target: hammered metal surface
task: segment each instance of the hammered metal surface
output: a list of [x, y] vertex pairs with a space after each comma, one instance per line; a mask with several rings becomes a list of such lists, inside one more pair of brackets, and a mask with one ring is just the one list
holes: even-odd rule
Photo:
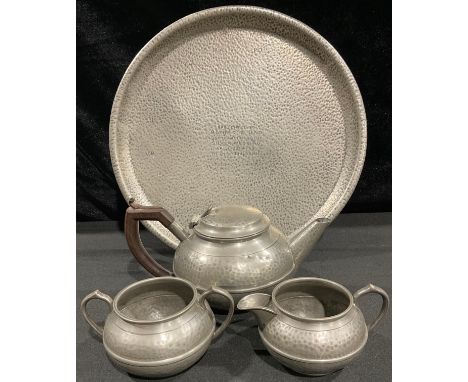
[[[185, 225], [194, 213], [203, 211], [210, 205], [235, 204], [256, 206], [271, 218], [272, 223], [288, 236], [298, 230], [314, 217], [335, 217], [347, 202], [357, 182], [364, 161], [366, 141], [366, 123], [363, 103], [353, 76], [339, 55], [329, 43], [306, 25], [280, 13], [256, 7], [231, 6], [210, 9], [190, 15], [170, 25], [153, 38], [134, 59], [123, 78], [115, 97], [110, 122], [110, 148], [114, 172], [125, 199], [133, 197], [142, 205], [162, 205]], [[180, 241], [157, 222], [145, 222], [146, 227], [174, 249]]]
[[126, 306], [121, 309], [122, 314], [132, 319], [141, 320], [159, 320], [174, 314], [183, 309], [186, 305], [185, 301], [174, 294], [157, 295], [155, 296], [151, 293], [147, 293], [144, 297], [135, 302], [129, 302]]
[[264, 342], [265, 346], [273, 357], [279, 362], [298, 373], [313, 376], [321, 376], [332, 373], [338, 370], [342, 369], [354, 360], [361, 352], [361, 351], [348, 358], [338, 360], [334, 362], [316, 362], [304, 361], [287, 357], [275, 351], [276, 350], [268, 345], [268, 344]]
[[294, 265], [294, 260], [286, 239], [276, 228], [270, 226], [268, 230], [256, 238], [240, 242], [236, 241], [219, 243], [203, 240], [194, 235], [183, 241], [179, 246], [174, 257], [173, 271], [177, 276], [188, 280], [199, 288], [207, 289], [211, 286], [218, 286], [232, 292], [251, 288], [262, 289], [268, 285], [279, 282], [293, 271]]
[[[344, 367], [362, 351], [368, 339], [368, 326], [360, 309], [356, 306], [354, 297], [344, 286], [329, 280], [307, 277], [285, 280], [273, 289], [272, 295], [256, 293], [244, 297], [236, 306], [241, 310], [252, 310], [256, 316], [259, 326], [259, 334], [267, 350], [280, 362], [298, 372], [313, 375], [323, 375]], [[388, 296], [384, 290], [370, 284], [356, 292], [357, 296], [369, 293], [379, 293], [384, 300], [379, 317], [383, 317], [388, 307]]]
[[209, 306], [201, 297], [193, 286], [186, 281], [170, 277], [149, 279], [134, 283], [123, 290], [115, 297], [112, 306], [112, 310], [106, 319], [103, 332], [103, 344], [110, 359], [119, 366], [127, 371], [138, 375], [162, 377], [180, 372], [190, 366], [202, 356], [215, 336], [215, 329], [216, 323], [214, 315]]
[[311, 325], [308, 329], [295, 327], [290, 323], [286, 323], [280, 318], [271, 320], [262, 330], [262, 335], [271, 345], [292, 357], [297, 358], [313, 360], [327, 360], [346, 356], [358, 350], [367, 341], [367, 331], [365, 322], [361, 312], [356, 307], [342, 322], [338, 327], [327, 329], [321, 328], [317, 325]]
[[143, 375], [147, 377], [151, 377], [160, 378], [174, 375], [179, 373], [182, 371], [187, 369], [196, 363], [205, 353], [210, 345], [210, 341], [207, 341], [199, 350], [180, 360], [166, 364], [146, 366], [138, 365], [131, 365], [111, 358], [111, 361], [117, 366], [131, 374], [138, 375]]
[[314, 296], [298, 296], [289, 298], [280, 302], [283, 309], [300, 318], [312, 318], [310, 317], [318, 318], [325, 317], [326, 313], [323, 304]]
[[215, 324], [211, 315], [203, 308], [200, 305], [196, 304], [190, 313], [178, 318], [176, 325], [164, 325], [164, 323], [151, 325], [141, 325], [137, 328], [134, 324], [130, 324], [120, 319], [117, 315], [113, 314], [109, 315], [106, 321], [103, 340], [107, 348], [115, 354], [128, 360], [146, 362], [162, 361], [185, 354], [206, 340], [213, 333]]

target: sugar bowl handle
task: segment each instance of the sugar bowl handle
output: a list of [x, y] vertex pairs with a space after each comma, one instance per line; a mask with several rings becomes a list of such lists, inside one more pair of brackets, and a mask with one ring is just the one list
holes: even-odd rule
[[233, 317], [234, 309], [235, 305], [234, 301], [232, 297], [228, 292], [223, 289], [216, 287], [212, 287], [205, 291], [200, 297], [199, 301], [202, 306], [204, 306], [205, 301], [208, 296], [212, 294], [219, 294], [225, 297], [229, 302], [229, 310], [227, 316], [223, 322], [215, 331], [213, 335], [213, 339], [217, 338], [227, 327], [230, 323]]
[[168, 211], [161, 207], [152, 207], [142, 206], [134, 202], [134, 199], [129, 199], [129, 206], [126, 211], [125, 220], [125, 234], [128, 245], [131, 252], [136, 259], [148, 272], [157, 277], [166, 276], [173, 276], [172, 272], [165, 268], [151, 257], [146, 250], [141, 240], [139, 230], [139, 222], [143, 220], [148, 220], [159, 221], [163, 226], [167, 228], [177, 237], [182, 241], [186, 238], [185, 233], [182, 228], [175, 221], [173, 217]]
[[355, 292], [353, 296], [356, 303], [358, 299], [364, 295], [371, 293], [375, 293], [379, 294], [382, 298], [382, 305], [379, 313], [372, 323], [366, 324], [369, 332], [380, 322], [387, 312], [389, 307], [389, 297], [387, 293], [381, 288], [372, 284], [370, 284]]
[[87, 310], [87, 306], [88, 302], [94, 299], [104, 300], [108, 305], [110, 312], [112, 309], [113, 299], [106, 294], [98, 290], [97, 290], [87, 295], [82, 301], [81, 304], [80, 309], [84, 317], [87, 322], [95, 331], [102, 339], [103, 333], [103, 328], [96, 323], [95, 321], [90, 318]]

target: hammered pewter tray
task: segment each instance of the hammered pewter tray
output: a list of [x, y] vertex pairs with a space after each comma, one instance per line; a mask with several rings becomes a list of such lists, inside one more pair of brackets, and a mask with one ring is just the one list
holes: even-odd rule
[[[193, 213], [205, 211], [207, 207], [228, 204], [251, 205], [263, 211], [281, 231], [288, 235], [304, 226], [310, 219], [320, 217], [335, 218], [348, 200], [356, 185], [364, 162], [366, 142], [366, 123], [364, 107], [357, 85], [350, 71], [340, 56], [328, 42], [308, 26], [281, 13], [257, 7], [231, 6], [205, 10], [180, 19], [157, 34], [137, 55], [127, 70], [116, 93], [110, 121], [110, 150], [114, 173], [125, 199], [135, 198], [140, 205], [162, 205], [181, 222], [188, 224]], [[146, 221], [144, 226], [174, 249], [179, 240], [158, 222]]]

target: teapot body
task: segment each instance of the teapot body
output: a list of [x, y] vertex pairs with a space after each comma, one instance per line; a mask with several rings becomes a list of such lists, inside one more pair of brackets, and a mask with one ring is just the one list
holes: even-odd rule
[[[214, 285], [227, 290], [233, 297], [236, 303], [244, 296], [255, 291], [270, 291], [279, 283], [292, 274], [295, 267], [294, 259], [285, 236], [277, 229], [270, 225], [265, 231], [254, 237], [227, 240], [207, 238], [199, 235], [195, 232], [180, 244], [175, 253], [173, 269], [175, 275], [190, 281], [200, 289], [205, 290]], [[209, 300], [214, 306], [222, 308], [225, 302], [214, 296]]]

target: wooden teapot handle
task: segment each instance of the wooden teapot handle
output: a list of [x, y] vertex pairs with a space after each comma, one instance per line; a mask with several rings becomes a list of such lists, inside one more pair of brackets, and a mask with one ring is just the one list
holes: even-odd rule
[[136, 259], [148, 272], [157, 277], [168, 276], [173, 276], [173, 273], [165, 268], [151, 257], [145, 248], [141, 240], [139, 230], [139, 222], [143, 220], [150, 220], [159, 221], [163, 226], [167, 228], [177, 237], [182, 241], [186, 238], [184, 233], [179, 227], [174, 225], [174, 217], [168, 211], [161, 207], [149, 207], [138, 205], [132, 198], [129, 202], [129, 206], [126, 211], [125, 220], [125, 234], [128, 245], [131, 252]]

